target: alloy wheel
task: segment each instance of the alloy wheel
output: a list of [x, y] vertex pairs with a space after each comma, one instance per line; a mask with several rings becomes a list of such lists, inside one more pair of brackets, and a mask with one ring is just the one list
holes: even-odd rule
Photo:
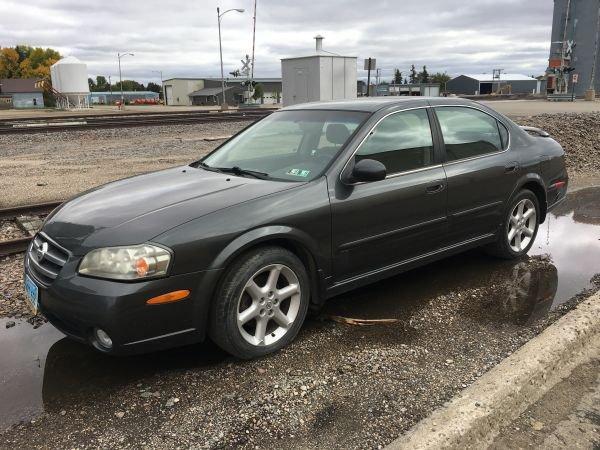
[[273, 344], [284, 336], [291, 327], [299, 313], [301, 302], [301, 290], [298, 276], [287, 266], [280, 264], [272, 264], [259, 269], [246, 283], [238, 301], [237, 316], [237, 322], [238, 328], [244, 340], [254, 346], [267, 346]]
[[530, 199], [525, 198], [518, 202], [514, 207], [509, 218], [510, 219], [507, 237], [510, 248], [515, 252], [520, 253], [528, 247], [535, 233], [537, 225], [537, 215], [535, 206]]

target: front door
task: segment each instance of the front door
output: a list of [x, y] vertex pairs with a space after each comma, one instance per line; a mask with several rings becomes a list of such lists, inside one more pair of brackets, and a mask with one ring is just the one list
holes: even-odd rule
[[440, 247], [446, 220], [446, 180], [443, 168], [436, 160], [431, 129], [427, 109], [419, 108], [390, 114], [380, 121], [359, 147], [349, 164], [353, 164], [363, 159], [375, 159], [384, 164], [387, 170], [387, 178], [380, 181], [347, 185], [340, 183], [330, 191], [332, 214], [332, 237], [334, 269], [334, 282], [338, 283], [371, 272], [383, 271]]

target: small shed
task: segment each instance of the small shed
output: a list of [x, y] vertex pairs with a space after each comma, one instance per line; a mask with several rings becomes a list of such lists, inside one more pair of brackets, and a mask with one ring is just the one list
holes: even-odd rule
[[39, 80], [34, 78], [16, 78], [14, 79], [0, 79], [0, 95], [2, 98], [2, 103], [5, 105], [9, 105], [15, 108], [44, 108], [43, 90], [41, 87], [37, 87], [36, 84]]
[[538, 80], [532, 77], [520, 74], [502, 73], [499, 78], [495, 78], [492, 74], [466, 74], [460, 75], [448, 81], [446, 87], [447, 91], [455, 94], [470, 95], [484, 95], [499, 92], [517, 94], [526, 94], [539, 93], [539, 89]]
[[352, 56], [344, 56], [323, 50], [322, 45], [323, 36], [316, 36], [316, 52], [311, 55], [281, 59], [282, 74], [283, 106], [286, 106], [313, 101], [348, 99], [354, 99], [357, 95], [357, 58]]

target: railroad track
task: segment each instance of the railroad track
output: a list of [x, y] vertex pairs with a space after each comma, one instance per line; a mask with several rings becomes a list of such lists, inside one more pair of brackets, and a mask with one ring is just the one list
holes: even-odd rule
[[272, 111], [255, 109], [233, 112], [213, 112], [207, 111], [155, 113], [112, 115], [78, 116], [64, 116], [60, 118], [11, 119], [0, 121], [0, 134], [15, 134], [79, 130], [85, 129], [154, 126], [176, 124], [205, 123], [231, 121], [255, 121], [272, 113]]
[[[20, 216], [32, 216], [51, 213], [50, 212], [55, 208], [61, 204], [61, 202], [47, 202], [49, 203], [44, 203], [22, 206], [0, 209], [0, 220], [14, 219]], [[0, 242], [0, 256], [6, 256], [23, 252], [26, 250], [32, 237], [26, 237], [1, 241]]]

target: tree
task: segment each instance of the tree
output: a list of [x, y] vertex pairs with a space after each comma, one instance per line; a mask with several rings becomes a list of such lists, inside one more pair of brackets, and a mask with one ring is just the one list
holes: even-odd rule
[[90, 91], [94, 92], [94, 91], [98, 90], [96, 88], [96, 84], [92, 78], [88, 78], [88, 83]]
[[252, 96], [253, 99], [255, 100], [262, 99], [264, 96], [264, 89], [262, 84], [260, 83], [259, 83], [254, 86], [254, 92]]
[[429, 78], [429, 74], [427, 70], [425, 65], [424, 64], [423, 69], [418, 75], [418, 78], [420, 83], [428, 83], [430, 82]]
[[418, 75], [415, 68], [414, 63], [411, 67], [409, 76], [409, 80], [411, 84], [417, 83], [418, 81]]
[[2, 48], [0, 51], [0, 78], [14, 78], [18, 77], [20, 73], [19, 62], [19, 53], [15, 49], [11, 48]]
[[96, 77], [96, 87], [97, 91], [102, 91], [100, 92], [109, 91], [110, 87], [105, 77], [100, 75], [99, 75], [97, 76]]
[[396, 67], [394, 74], [394, 84], [402, 84], [402, 73]]
[[0, 48], [0, 78], [33, 78], [50, 79], [50, 66], [59, 60], [61, 56], [57, 51], [49, 48], [44, 49], [39, 47], [34, 48], [29, 46], [19, 45], [13, 48]]
[[[123, 80], [123, 91], [141, 91], [145, 90], [145, 88], [143, 84], [139, 83], [134, 80]], [[120, 91], [121, 89], [121, 84], [122, 83], [118, 82], [113, 86], [113, 90]]]
[[153, 92], [155, 92], [161, 94], [162, 92], [162, 87], [156, 83], [152, 82], [149, 82], [146, 87], [146, 90]]
[[446, 88], [446, 84], [451, 78], [448, 74], [444, 72], [444, 73], [437, 72], [431, 76], [431, 81], [434, 83], [440, 84], [441, 87], [444, 91]]

